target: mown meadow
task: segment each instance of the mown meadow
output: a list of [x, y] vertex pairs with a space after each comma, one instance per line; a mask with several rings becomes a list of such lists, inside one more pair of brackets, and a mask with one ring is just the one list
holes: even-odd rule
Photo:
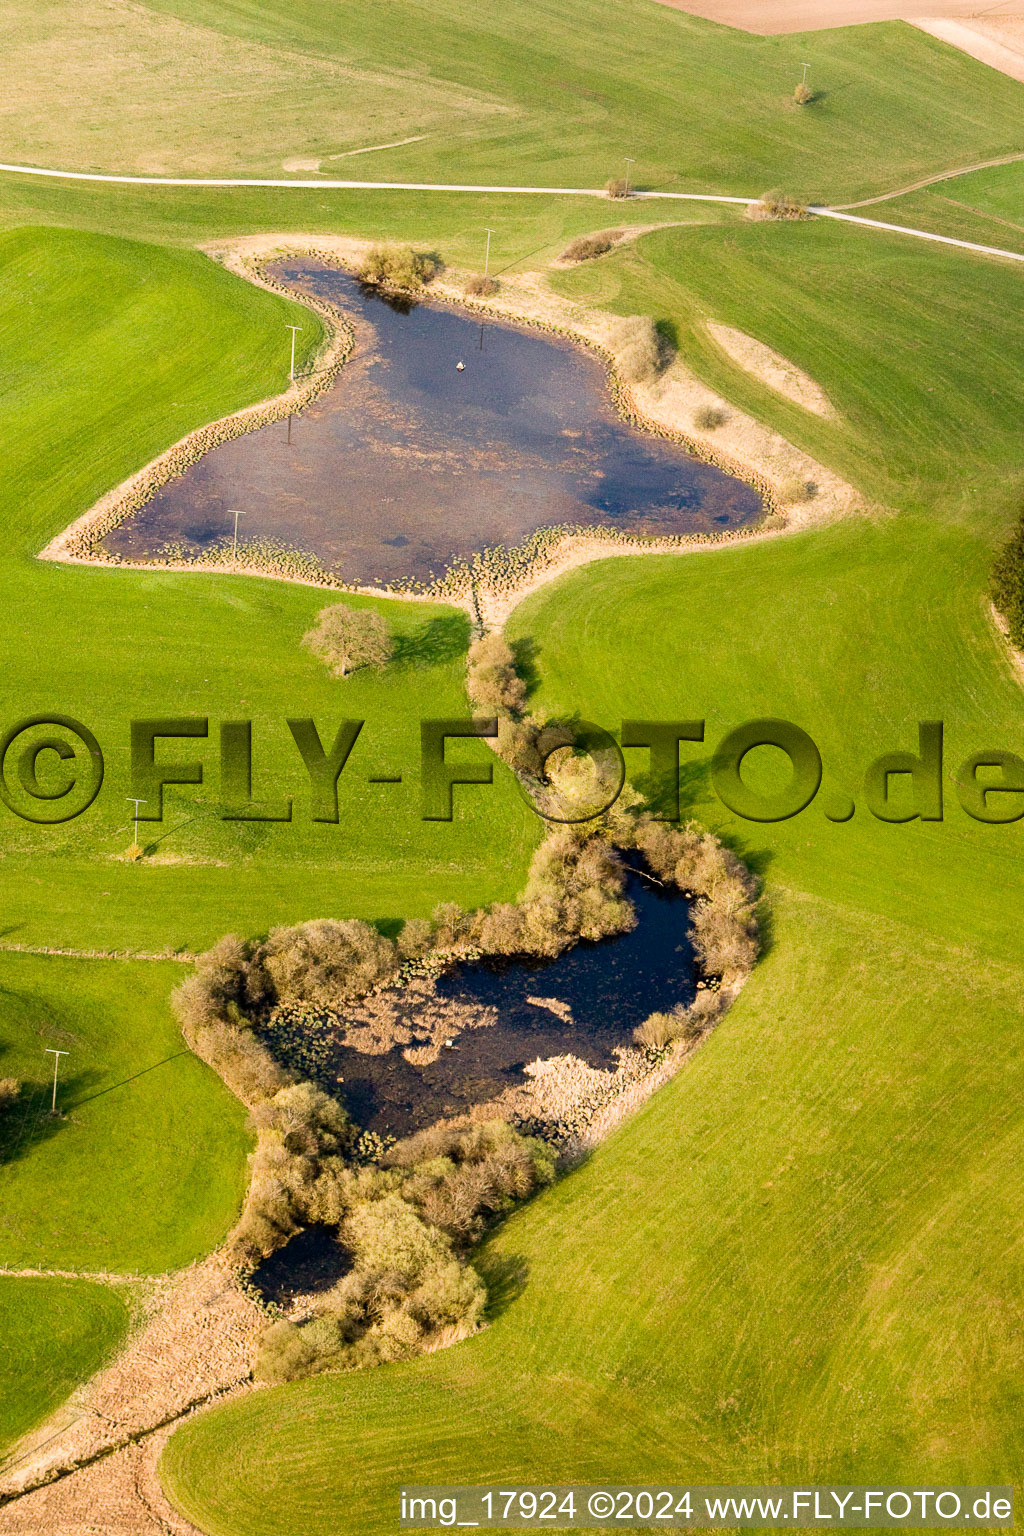
[[[480, 1337], [416, 1363], [272, 1390], [194, 1419], [171, 1440], [162, 1465], [168, 1493], [203, 1529], [226, 1536], [390, 1531], [400, 1481], [875, 1478], [1013, 1481], [1021, 1469], [1019, 1335], [1024, 1287], [1014, 1199], [1021, 1149], [1019, 827], [979, 827], [949, 798], [943, 824], [829, 823], [821, 805], [777, 827], [733, 823], [708, 793], [705, 752], [686, 754], [687, 801], [766, 877], [768, 952], [727, 1021], [688, 1068], [581, 1168], [509, 1221], [480, 1259], [494, 1298], [492, 1324]], [[496, 227], [492, 268], [545, 262], [578, 232], [624, 221], [622, 207], [552, 197], [71, 187], [0, 175], [0, 409], [5, 441], [0, 597], [8, 720], [53, 707], [90, 724], [108, 753], [107, 783], [91, 812], [62, 829], [31, 828], [4, 811], [5, 945], [124, 952], [123, 960], [0, 954], [0, 1069], [29, 1083], [13, 1154], [0, 1168], [0, 1265], [151, 1275], [215, 1246], [237, 1212], [248, 1140], [240, 1108], [183, 1048], [165, 1002], [181, 962], [147, 959], [312, 916], [411, 917], [450, 897], [472, 905], [516, 893], [539, 831], [498, 763], [492, 788], [466, 792], [451, 826], [417, 819], [418, 720], [464, 712], [465, 618], [428, 604], [376, 603], [401, 638], [402, 660], [383, 674], [331, 681], [299, 642], [325, 600], [316, 590], [257, 579], [45, 566], [36, 552], [98, 496], [193, 427], [285, 387], [289, 322], [303, 325], [299, 365], [310, 365], [320, 335], [307, 310], [238, 282], [190, 246], [234, 233], [289, 229], [408, 239], [460, 265], [481, 265], [484, 226]], [[626, 313], [652, 314], [711, 385], [853, 480], [873, 507], [858, 521], [746, 547], [602, 562], [533, 595], [512, 617], [508, 633], [534, 643], [538, 708], [578, 711], [613, 727], [625, 716], [706, 717], [708, 744], [749, 715], [782, 714], [809, 729], [826, 759], [826, 793], [859, 796], [863, 767], [878, 751], [913, 747], [918, 719], [945, 719], [950, 766], [980, 746], [1019, 747], [1020, 688], [987, 616], [986, 575], [1021, 465], [1019, 269], [828, 224], [746, 226], [733, 213], [677, 204], [671, 228], [555, 279], [564, 293]], [[571, 0], [557, 11], [523, 0], [489, 13], [460, 0], [378, 6], [163, 0], [147, 7], [141, 75], [110, 47], [111, 6], [77, 14], [65, 79], [40, 80], [29, 18], [19, 31], [10, 95], [31, 104], [9, 128], [5, 158], [121, 171], [132, 142], [150, 156], [145, 170], [278, 174], [282, 160], [408, 137], [415, 143], [324, 165], [340, 175], [600, 186], [631, 155], [643, 185], [844, 201], [1019, 149], [1021, 87], [902, 24], [764, 40], [637, 1]], [[1, 1277], [0, 1445], [23, 1433], [103, 1361], [128, 1326], [121, 1294], [88, 1281]], [[165, 824], [142, 829], [146, 860], [128, 864], [127, 723], [136, 713], [209, 716], [204, 786], [170, 791]], [[1020, 171], [1009, 166], [864, 211], [897, 220], [946, 194], [934, 227], [995, 244], [1013, 244]], [[367, 720], [344, 779], [341, 825], [312, 827], [285, 716]], [[708, 317], [740, 327], [794, 359], [825, 387], [841, 414], [825, 423], [777, 398], [719, 353], [703, 328]], [[258, 794], [293, 794], [292, 825], [249, 827], [222, 822], [214, 733], [229, 718], [253, 718]], [[219, 88], [198, 98], [170, 68], [203, 46]], [[49, 1046], [69, 1047], [61, 1120], [44, 1112]], [[800, 60], [811, 56], [821, 100], [804, 113], [789, 101]], [[264, 92], [258, 133], [245, 133], [247, 90]], [[132, 126], [110, 110], [134, 78]], [[628, 218], [658, 223], [666, 205], [632, 205]], [[342, 77], [351, 83], [347, 116], [334, 107]], [[71, 104], [55, 136], [53, 101]], [[366, 782], [396, 771], [401, 788]]]

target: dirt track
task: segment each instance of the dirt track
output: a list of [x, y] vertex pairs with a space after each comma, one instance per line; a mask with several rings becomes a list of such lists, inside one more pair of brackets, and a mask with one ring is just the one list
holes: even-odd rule
[[1001, 0], [988, 6], [983, 0], [660, 0], [660, 2], [702, 18], [761, 35], [818, 30], [873, 22], [925, 18], [969, 18], [982, 15], [986, 18], [1020, 16], [1024, 10], [1024, 0]]

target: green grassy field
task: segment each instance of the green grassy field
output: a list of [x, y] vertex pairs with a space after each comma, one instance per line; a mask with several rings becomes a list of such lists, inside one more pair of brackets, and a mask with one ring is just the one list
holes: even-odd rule
[[89, 1283], [48, 1278], [4, 1279], [0, 1283], [0, 1453], [62, 1402], [79, 1381], [93, 1374], [111, 1354], [127, 1327], [128, 1313], [123, 1303], [112, 1289]]
[[[285, 161], [324, 157], [324, 172], [378, 179], [530, 181], [545, 185], [602, 185], [632, 154], [640, 183], [756, 193], [781, 181], [808, 198], [840, 200], [906, 183], [920, 175], [1018, 149], [1022, 87], [930, 37], [901, 24], [762, 38], [710, 24], [644, 0], [570, 0], [556, 8], [525, 0], [487, 11], [464, 0], [393, 0], [385, 17], [373, 0], [351, 0], [340, 10], [319, 0], [233, 4], [226, 0], [154, 0], [142, 6], [86, 4], [60, 23], [65, 46], [57, 69], [45, 47], [56, 7], [17, 2], [9, 61], [10, 104], [5, 113], [5, 159], [106, 171], [280, 174]], [[790, 98], [807, 59], [820, 97], [812, 109], [799, 110]], [[417, 142], [349, 158], [325, 158], [409, 138]], [[571, 68], [564, 55], [567, 35], [573, 43]], [[64, 99], [74, 110], [53, 112]]]
[[1024, 162], [1017, 162], [947, 180], [927, 189], [860, 210], [865, 215], [1018, 252], [1024, 251]]
[[[452, 825], [419, 821], [418, 722], [425, 715], [461, 712], [466, 620], [447, 610], [394, 602], [382, 605], [405, 640], [405, 661], [383, 677], [332, 682], [299, 643], [325, 597], [311, 589], [257, 580], [127, 573], [40, 564], [34, 557], [43, 543], [99, 495], [191, 427], [284, 386], [294, 306], [249, 288], [204, 258], [100, 237], [26, 229], [0, 240], [0, 320], [7, 344], [0, 407], [8, 447], [0, 502], [6, 535], [0, 570], [6, 665], [5, 727], [33, 712], [71, 713], [95, 730], [105, 750], [108, 775], [95, 807], [67, 827], [35, 827], [4, 811], [5, 944], [127, 951], [202, 947], [232, 928], [247, 932], [327, 912], [381, 918], [428, 911], [441, 898], [476, 900], [517, 890], [538, 830], [507, 780], [462, 801]], [[247, 1143], [241, 1108], [185, 1049], [166, 1002], [179, 965], [0, 954], [0, 1071], [30, 1084], [0, 1167], [0, 1262], [16, 1267], [155, 1272], [184, 1264], [217, 1244], [239, 1208]], [[212, 721], [205, 786], [168, 795], [165, 822], [144, 828], [149, 858], [139, 867], [119, 859], [129, 842], [128, 728], [132, 717], [207, 714]], [[311, 826], [303, 773], [283, 719], [307, 713], [327, 725], [347, 715], [368, 721], [343, 783], [340, 826]], [[255, 720], [257, 788], [294, 794], [295, 824], [267, 828], [223, 823], [215, 748], [218, 720], [249, 715]], [[0, 1390], [13, 1435], [36, 1420], [114, 1339], [97, 1319], [91, 1292], [70, 1290], [61, 1340], [83, 1329], [58, 1378], [40, 1355], [43, 1388], [5, 1381]], [[63, 1118], [54, 1124], [46, 1113], [47, 1045], [64, 1048]], [[407, 783], [398, 791], [367, 785], [367, 773], [405, 769]], [[0, 1290], [16, 1310], [34, 1294], [3, 1279]], [[488, 828], [501, 839], [502, 860], [494, 862]]]
[[[0, 1168], [0, 1264], [13, 1268], [50, 1267], [70, 1270], [157, 1273], [183, 1265], [211, 1250], [231, 1225], [241, 1201], [248, 1141], [242, 1108], [211, 1072], [187, 1051], [166, 1000], [184, 970], [173, 964], [83, 961], [10, 954], [0, 956], [0, 1072], [26, 1083], [22, 1100], [5, 1119]], [[50, 1116], [53, 1057], [45, 1054], [47, 1047], [62, 1049], [57, 1121]]]
[[[707, 718], [708, 749], [686, 749], [690, 807], [765, 873], [772, 917], [770, 953], [702, 1055], [579, 1171], [505, 1226], [483, 1261], [493, 1275], [523, 1271], [527, 1282], [482, 1338], [415, 1365], [295, 1386], [201, 1417], [173, 1437], [163, 1461], [166, 1486], [189, 1517], [219, 1536], [390, 1530], [401, 1482], [625, 1479], [765, 1480], [918, 1476], [1013, 1479], [1021, 1468], [1015, 1334], [1024, 1306], [1024, 1264], [1012, 1214], [1013, 1169], [1022, 1141], [1017, 1042], [1024, 962], [1016, 917], [1023, 892], [1018, 827], [980, 827], [950, 797], [943, 824], [883, 825], [860, 808], [850, 823], [829, 824], [820, 808], [835, 791], [860, 799], [863, 770], [879, 752], [915, 745], [917, 719], [945, 720], [949, 771], [980, 746], [1018, 742], [1020, 692], [984, 609], [986, 573], [1022, 452], [1007, 334], [1017, 322], [1020, 273], [845, 230], [799, 226], [662, 233], [557, 281], [568, 292], [674, 324], [683, 354], [720, 388], [903, 510], [756, 546], [593, 565], [531, 596], [512, 616], [509, 633], [535, 642], [541, 710], [581, 713], [614, 729], [623, 717]], [[776, 827], [735, 822], [707, 790], [706, 755], [728, 728], [759, 714], [783, 715], [812, 733], [826, 762], [822, 803]], [[844, 417], [820, 426], [740, 374], [700, 334], [705, 316], [736, 324], [790, 356], [826, 387]]]

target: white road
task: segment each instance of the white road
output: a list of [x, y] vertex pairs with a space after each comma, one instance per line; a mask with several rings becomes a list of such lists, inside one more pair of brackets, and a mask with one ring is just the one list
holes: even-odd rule
[[[361, 181], [340, 179], [200, 178], [91, 173], [0, 163], [0, 173], [84, 182], [126, 185], [228, 188], [286, 188], [423, 192], [450, 192], [508, 195], [577, 196], [608, 199], [605, 189], [534, 186], [515, 186]], [[822, 206], [813, 205], [808, 209], [814, 215], [962, 249], [974, 253], [1024, 263], [1024, 254], [934, 233], [916, 228], [869, 219]], [[747, 197], [671, 192], [639, 191], [630, 194], [628, 201], [688, 201], [723, 204], [746, 205], [759, 200], [756, 196]]]

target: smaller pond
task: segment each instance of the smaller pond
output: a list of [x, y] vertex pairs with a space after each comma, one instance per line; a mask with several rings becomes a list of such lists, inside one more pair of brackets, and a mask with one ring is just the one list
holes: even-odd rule
[[329, 390], [295, 419], [270, 425], [216, 447], [103, 540], [102, 549], [128, 560], [192, 557], [231, 544], [234, 510], [242, 511], [239, 539], [250, 544], [263, 540], [314, 554], [342, 580], [360, 586], [428, 582], [459, 559], [491, 546], [516, 547], [539, 528], [568, 524], [616, 529], [633, 536], [662, 537], [720, 530], [755, 521], [762, 513], [760, 498], [748, 484], [688, 455], [680, 445], [633, 428], [614, 409], [602, 363], [576, 344], [510, 324], [478, 319], [446, 305], [392, 303], [344, 272], [311, 258], [278, 262], [275, 275], [294, 289], [327, 298], [345, 312], [355, 332], [355, 351]]
[[680, 894], [634, 872], [627, 887], [639, 921], [629, 934], [596, 943], [583, 941], [552, 961], [502, 960], [465, 964], [437, 981], [437, 999], [455, 1009], [489, 1010], [496, 1018], [484, 1027], [466, 1028], [430, 1062], [415, 1066], [398, 1047], [381, 1054], [367, 1054], [344, 1044], [344, 1029], [338, 1029], [326, 1066], [328, 1076], [343, 1078], [342, 1095], [353, 1120], [366, 1129], [400, 1137], [497, 1097], [505, 1090], [522, 1084], [525, 1065], [537, 1059], [571, 1054], [590, 1066], [610, 1071], [616, 1067], [615, 1047], [631, 1044], [632, 1031], [651, 1014], [694, 999], [698, 969], [689, 935], [689, 902]]
[[289, 1240], [286, 1245], [260, 1261], [249, 1278], [264, 1300], [286, 1308], [296, 1296], [314, 1296], [330, 1289], [352, 1268], [352, 1255], [339, 1241], [337, 1228], [316, 1224], [303, 1229]]

